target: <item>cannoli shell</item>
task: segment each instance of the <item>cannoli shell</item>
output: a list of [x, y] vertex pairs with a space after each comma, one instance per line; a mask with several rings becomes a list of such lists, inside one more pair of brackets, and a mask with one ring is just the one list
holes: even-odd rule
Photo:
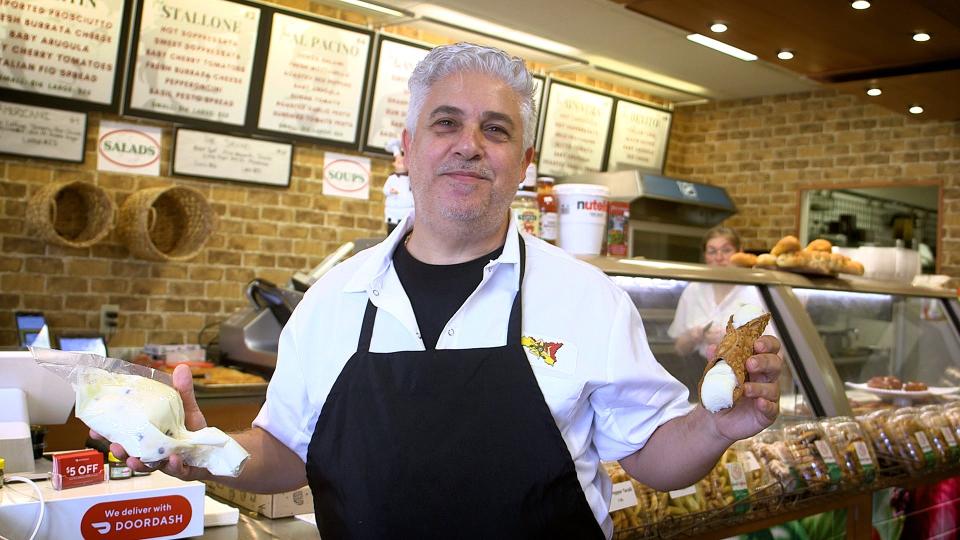
[[704, 376], [718, 361], [723, 360], [731, 367], [737, 379], [737, 384], [733, 394], [734, 404], [742, 395], [747, 373], [745, 363], [749, 357], [754, 355], [754, 344], [762, 335], [770, 319], [770, 313], [765, 313], [750, 321], [739, 328], [735, 328], [733, 322], [733, 314], [729, 317], [726, 328], [726, 333], [718, 345], [713, 359], [708, 362], [702, 375], [698, 387], [698, 395], [703, 402], [701, 393]]

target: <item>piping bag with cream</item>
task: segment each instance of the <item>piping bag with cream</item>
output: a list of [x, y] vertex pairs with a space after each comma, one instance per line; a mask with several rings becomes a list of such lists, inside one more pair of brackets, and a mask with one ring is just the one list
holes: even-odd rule
[[770, 319], [770, 314], [764, 312], [754, 304], [744, 304], [728, 320], [725, 334], [717, 347], [713, 359], [708, 362], [699, 386], [699, 393], [701, 404], [712, 413], [732, 407], [743, 394], [743, 385], [746, 379], [746, 360], [754, 354], [754, 343], [763, 333]]

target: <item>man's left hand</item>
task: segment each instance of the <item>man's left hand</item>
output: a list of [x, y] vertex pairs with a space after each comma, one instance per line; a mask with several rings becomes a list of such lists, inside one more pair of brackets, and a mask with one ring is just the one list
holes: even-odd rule
[[765, 335], [756, 341], [754, 347], [755, 354], [746, 361], [747, 376], [742, 395], [733, 408], [720, 411], [715, 415], [716, 427], [720, 435], [732, 441], [743, 439], [754, 435], [772, 424], [779, 413], [779, 401], [780, 395], [779, 378], [783, 365], [783, 359], [779, 356], [780, 342], [774, 337]]

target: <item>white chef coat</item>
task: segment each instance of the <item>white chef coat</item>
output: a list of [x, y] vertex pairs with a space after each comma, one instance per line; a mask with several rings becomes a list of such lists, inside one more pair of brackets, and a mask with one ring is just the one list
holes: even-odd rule
[[[668, 334], [671, 338], [675, 339], [692, 328], [705, 326], [709, 322], [713, 322], [711, 330], [715, 327], [721, 330], [725, 329], [729, 317], [737, 311], [743, 304], [753, 304], [768, 311], [756, 286], [746, 285], [737, 285], [718, 303], [716, 301], [712, 283], [700, 282], [690, 282], [680, 296], [673, 321], [668, 329]], [[701, 343], [697, 350], [701, 356], [706, 357], [706, 343]], [[776, 335], [770, 323], [765, 331], [764, 335]]]
[[[640, 449], [658, 426], [689, 411], [688, 391], [653, 358], [639, 315], [629, 296], [598, 269], [541, 240], [526, 235], [526, 270], [522, 291], [522, 335], [547, 342], [562, 343], [551, 363], [525, 349], [542, 392], [573, 459], [587, 501], [609, 538], [613, 529], [608, 510], [612, 484], [598, 460], [618, 460]], [[369, 351], [380, 353], [425, 349], [411, 305], [392, 265], [392, 253], [414, 222], [408, 218], [383, 242], [336, 266], [310, 288], [281, 333], [277, 368], [268, 388], [266, 402], [253, 424], [266, 430], [304, 459], [326, 396], [356, 348], [367, 298], [379, 308]], [[454, 349], [504, 346], [506, 340], [509, 314], [519, 277], [519, 237], [510, 229], [501, 257], [487, 263], [481, 283], [442, 330], [436, 349]]]

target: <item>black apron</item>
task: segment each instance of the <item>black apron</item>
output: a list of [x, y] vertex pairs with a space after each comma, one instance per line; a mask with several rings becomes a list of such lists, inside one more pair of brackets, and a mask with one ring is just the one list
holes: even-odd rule
[[[382, 539], [387, 538], [530, 538], [605, 538], [578, 481], [573, 460], [547, 405], [521, 344], [521, 293], [517, 291], [510, 314], [507, 345], [491, 348], [370, 353], [369, 349], [377, 308], [368, 300], [356, 353], [348, 360], [326, 399], [308, 448], [306, 470], [313, 496], [318, 529], [324, 540], [344, 538]], [[524, 274], [525, 248], [520, 238], [520, 283]]]

